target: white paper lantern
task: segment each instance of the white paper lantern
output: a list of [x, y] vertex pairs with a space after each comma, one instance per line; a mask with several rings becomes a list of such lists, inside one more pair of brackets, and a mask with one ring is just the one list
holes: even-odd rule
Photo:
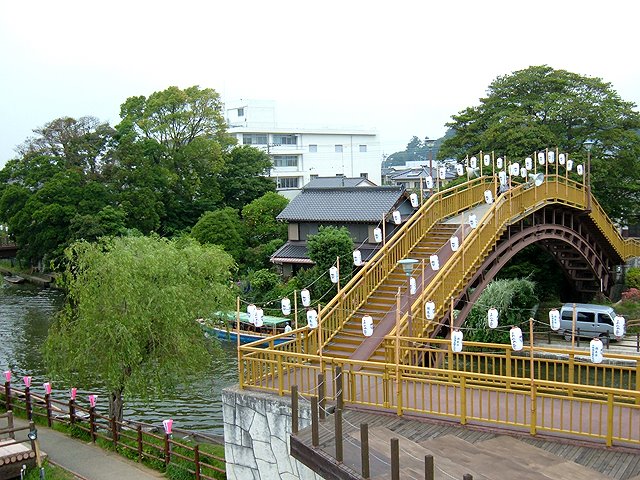
[[382, 231], [380, 228], [376, 227], [374, 230], [374, 240], [377, 244], [378, 243], [382, 242]]
[[515, 176], [519, 175], [520, 171], [520, 167], [519, 163], [515, 162], [517, 163], [512, 163], [510, 166], [510, 174], [513, 176]]
[[247, 312], [249, 320], [251, 324], [255, 325], [256, 317], [256, 312], [257, 308], [254, 304], [251, 304], [247, 305]]
[[491, 165], [491, 156], [487, 154], [485, 154], [483, 158], [484, 165], [487, 166]]
[[329, 271], [330, 277], [330, 279], [332, 283], [337, 284], [339, 280], [339, 272], [337, 267], [336, 266], [332, 266]]
[[533, 161], [531, 157], [526, 157], [525, 160], [525, 167], [527, 170], [531, 170], [533, 167]]
[[473, 156], [472, 156], [469, 163], [471, 168], [473, 169], [477, 168], [477, 157]]
[[425, 315], [428, 320], [433, 320], [435, 317], [435, 303], [431, 301], [425, 303]]
[[446, 177], [446, 169], [444, 166], [440, 166], [438, 170], [439, 179], [443, 181]]
[[498, 169], [502, 169], [503, 167], [503, 159], [500, 157], [499, 156], [496, 160], [496, 166]]
[[452, 351], [455, 352], [461, 352], [463, 347], [463, 335], [462, 331], [458, 330], [454, 330], [451, 335], [451, 339]]
[[551, 330], [556, 331], [558, 331], [560, 327], [560, 315], [558, 310], [556, 309], [551, 309], [549, 312], [549, 321]]
[[419, 206], [418, 195], [415, 193], [411, 193], [410, 196], [410, 202], [413, 208], [417, 208]]
[[362, 264], [362, 259], [361, 252], [358, 250], [354, 250], [353, 255], [353, 261], [355, 266], [361, 266]]
[[315, 309], [309, 309], [306, 314], [307, 318], [307, 324], [310, 329], [314, 329], [317, 328], [318, 324], [317, 317], [317, 313]]
[[497, 309], [492, 307], [488, 311], [487, 316], [488, 324], [489, 328], [493, 328], [491, 329], [497, 328], [498, 325], [499, 313]]
[[469, 217], [469, 223], [470, 227], [475, 229], [476, 228], [478, 224], [477, 217], [475, 214], [471, 214]]
[[520, 170], [520, 176], [523, 178], [527, 178], [527, 174], [528, 172], [526, 168], [522, 167]]
[[582, 164], [578, 164], [576, 168], [578, 175], [583, 175], [584, 171], [584, 168]]
[[463, 165], [458, 163], [457, 165], [456, 163], [456, 171], [458, 176], [460, 176], [464, 175], [465, 170]]
[[507, 183], [507, 175], [505, 171], [500, 171], [498, 174], [499, 180], [501, 185], [506, 185]]
[[485, 190], [484, 193], [485, 202], [488, 204], [492, 204], [494, 199], [493, 200], [493, 195], [491, 191], [492, 190]]
[[544, 165], [545, 163], [545, 152], [539, 152], [538, 155], [538, 162], [540, 165]]
[[401, 223], [401, 215], [399, 211], [397, 210], [396, 210], [392, 213], [392, 217], [395, 224], [398, 225]]
[[566, 157], [564, 153], [560, 153], [558, 157], [558, 162], [559, 164], [564, 166], [566, 161]]
[[291, 304], [290, 300], [286, 297], [281, 299], [281, 309], [282, 313], [286, 316], [290, 314], [291, 312]]
[[373, 318], [369, 315], [365, 315], [362, 319], [362, 330], [364, 337], [368, 337], [372, 336], [374, 328], [373, 325]]
[[572, 171], [573, 169], [573, 160], [569, 159], [568, 158], [566, 167], [568, 171]]
[[548, 154], [548, 161], [550, 164], [554, 164], [555, 162], [555, 152], [553, 151], [549, 151]]
[[305, 288], [306, 289], [301, 290], [300, 295], [303, 306], [307, 307], [310, 306], [310, 294], [309, 290]]
[[624, 316], [616, 315], [614, 319], [613, 330], [614, 335], [616, 338], [620, 338], [624, 337], [625, 331], [625, 320]]
[[255, 326], [258, 327], [262, 327], [263, 325], [263, 319], [264, 313], [262, 308], [258, 307], [255, 312]]
[[432, 269], [434, 270], [438, 270], [440, 266], [438, 256], [435, 254], [430, 256], [430, 264]]
[[592, 362], [598, 364], [603, 361], [603, 344], [600, 339], [596, 337], [590, 341], [590, 358]]
[[514, 325], [511, 329], [509, 334], [510, 338], [510, 342], [513, 350], [518, 351], [522, 350], [523, 346], [523, 338], [521, 329]]
[[459, 247], [459, 241], [458, 237], [454, 235], [450, 239], [450, 246], [452, 251], [457, 251]]
[[432, 176], [428, 175], [425, 180], [425, 184], [426, 188], [431, 189], [433, 188], [434, 184]]
[[410, 293], [411, 295], [415, 295], [417, 290], [417, 283], [415, 278], [414, 277], [410, 277], [410, 282], [409, 280], [410, 288]]

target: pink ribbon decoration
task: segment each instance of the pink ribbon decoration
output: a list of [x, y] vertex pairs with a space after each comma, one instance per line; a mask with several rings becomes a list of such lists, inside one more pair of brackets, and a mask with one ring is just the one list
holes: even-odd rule
[[169, 435], [172, 433], [172, 428], [173, 420], [171, 419], [164, 419], [163, 422], [164, 429], [166, 434]]
[[29, 388], [31, 385], [31, 381], [32, 377], [30, 376], [24, 376], [23, 379], [23, 381], [25, 385], [25, 387]]
[[88, 396], [90, 405], [92, 408], [96, 406], [97, 399], [97, 395], [90, 395]]
[[51, 394], [52, 389], [51, 384], [50, 382], [47, 382], [43, 384], [44, 389], [46, 394]]

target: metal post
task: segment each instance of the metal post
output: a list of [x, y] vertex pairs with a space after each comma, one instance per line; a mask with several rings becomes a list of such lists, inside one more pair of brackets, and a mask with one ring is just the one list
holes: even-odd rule
[[365, 480], [370, 478], [369, 457], [369, 451], [368, 428], [368, 424], [364, 423], [360, 423], [360, 428], [361, 452], [361, 464], [362, 476]]

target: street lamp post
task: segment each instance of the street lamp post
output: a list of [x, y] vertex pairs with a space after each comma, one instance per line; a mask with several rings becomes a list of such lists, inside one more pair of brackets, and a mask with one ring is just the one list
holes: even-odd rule
[[407, 306], [408, 326], [409, 336], [412, 336], [411, 327], [412, 319], [411, 304], [410, 300], [411, 278], [414, 266], [420, 260], [408, 258], [398, 261], [398, 262], [402, 267], [407, 277]]
[[433, 160], [433, 148], [435, 145], [435, 140], [429, 139], [425, 139], [425, 145], [428, 147], [429, 151], [429, 173], [432, 179], [430, 191], [430, 196], [432, 195], [433, 191], [433, 168], [432, 164]]
[[590, 173], [591, 165], [591, 152], [592, 148], [596, 141], [588, 139], [583, 142], [584, 147], [587, 151], [587, 165], [585, 179], [587, 198], [587, 211], [591, 211], [591, 177]]

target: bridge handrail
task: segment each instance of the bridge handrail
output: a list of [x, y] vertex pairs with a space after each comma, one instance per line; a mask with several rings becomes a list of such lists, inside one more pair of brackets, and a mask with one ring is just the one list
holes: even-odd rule
[[592, 195], [591, 202], [591, 210], [590, 215], [593, 221], [622, 259], [627, 260], [631, 258], [640, 256], [640, 239], [634, 238], [630, 238], [624, 239], [618, 230], [614, 227], [614, 223], [606, 213], [597, 200]]

